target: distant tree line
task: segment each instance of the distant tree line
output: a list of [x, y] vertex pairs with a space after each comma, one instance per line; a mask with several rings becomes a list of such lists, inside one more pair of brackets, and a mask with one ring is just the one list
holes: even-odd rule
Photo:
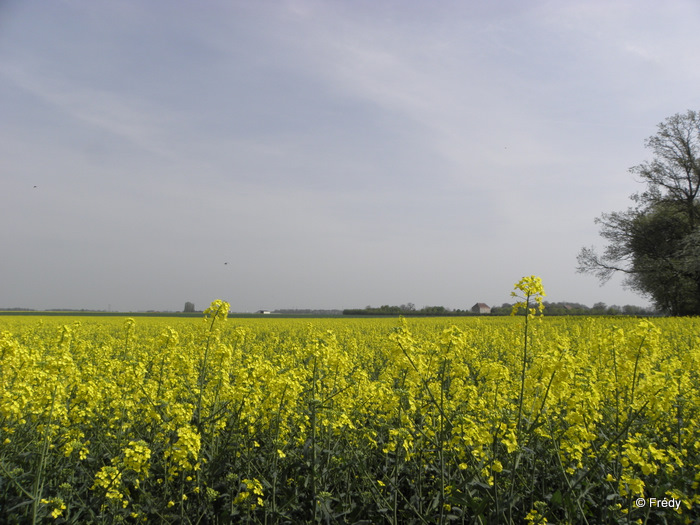
[[396, 306], [384, 305], [377, 307], [368, 306], [362, 309], [346, 309], [342, 311], [343, 315], [393, 315], [416, 316], [447, 316], [470, 315], [474, 315], [472, 312], [464, 310], [452, 310], [443, 306], [427, 306], [417, 310], [411, 302], [406, 305]]
[[277, 314], [308, 315], [341, 315], [342, 311], [338, 309], [277, 309], [271, 312]]
[[[396, 315], [410, 316], [506, 316], [511, 314], [513, 304], [507, 303], [492, 307], [490, 314], [479, 314], [470, 310], [452, 309], [441, 306], [427, 306], [417, 310], [411, 302], [406, 305], [394, 306], [386, 305], [375, 307], [370, 306], [360, 309], [346, 309], [342, 311], [343, 315], [398, 316]], [[659, 315], [654, 309], [631, 305], [619, 306], [615, 305], [609, 306], [602, 302], [595, 303], [592, 307], [577, 303], [560, 302], [554, 303], [545, 301], [545, 315], [551, 316], [570, 315], [621, 315], [642, 316]]]
[[[597, 302], [591, 307], [580, 303], [560, 302], [555, 303], [544, 301], [545, 308], [544, 314], [548, 316], [577, 315], [618, 315], [641, 316], [654, 316], [660, 314], [653, 308], [648, 308], [632, 305], [619, 306], [615, 305], [608, 306], [603, 302]], [[491, 315], [499, 316], [510, 315], [513, 305], [508, 303], [503, 303], [500, 307], [496, 306], [492, 307], [491, 311]], [[519, 313], [524, 315], [524, 311]]]

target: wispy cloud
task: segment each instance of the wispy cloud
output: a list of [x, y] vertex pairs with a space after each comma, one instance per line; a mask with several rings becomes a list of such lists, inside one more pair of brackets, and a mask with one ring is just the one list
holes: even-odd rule
[[134, 146], [155, 154], [172, 157], [173, 151], [166, 146], [166, 129], [175, 122], [172, 116], [159, 115], [152, 105], [142, 104], [122, 94], [93, 88], [73, 82], [69, 79], [59, 78], [25, 67], [0, 64], [0, 73], [6, 81], [29, 93], [54, 110], [62, 113], [68, 119], [127, 140]]

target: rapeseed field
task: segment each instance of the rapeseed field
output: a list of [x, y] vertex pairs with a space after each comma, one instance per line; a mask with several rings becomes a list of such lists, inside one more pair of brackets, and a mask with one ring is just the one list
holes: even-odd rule
[[700, 516], [700, 319], [552, 318], [540, 315], [541, 283], [523, 280], [516, 289], [523, 315], [506, 318], [321, 319], [227, 319], [228, 304], [215, 300], [202, 320], [165, 318], [72, 318], [7, 316], [0, 318], [0, 523], [516, 523], [696, 523]]

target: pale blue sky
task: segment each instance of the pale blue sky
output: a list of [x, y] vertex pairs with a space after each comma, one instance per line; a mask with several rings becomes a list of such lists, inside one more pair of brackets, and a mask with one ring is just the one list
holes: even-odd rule
[[595, 278], [576, 274], [576, 255], [582, 246], [604, 246], [593, 220], [603, 212], [626, 209], [629, 195], [641, 189], [627, 170], [649, 158], [643, 142], [668, 115], [700, 107], [699, 4], [694, 1], [378, 1], [173, 1], [11, 0], [0, 3], [0, 273], [0, 307], [179, 310], [187, 300], [204, 309], [215, 298], [227, 299], [237, 311], [283, 308], [343, 308], [406, 303], [466, 308], [478, 301], [501, 305], [522, 275], [541, 275], [550, 301], [646, 305], [646, 300], [622, 289], [619, 278], [600, 288]]

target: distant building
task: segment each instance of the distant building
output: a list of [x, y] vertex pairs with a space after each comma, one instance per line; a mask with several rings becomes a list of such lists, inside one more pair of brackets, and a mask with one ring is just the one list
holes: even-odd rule
[[476, 303], [471, 309], [472, 312], [479, 314], [490, 314], [491, 312], [491, 308], [487, 305], [484, 303]]
[[255, 312], [258, 314], [270, 314], [272, 313], [268, 310], [259, 310]]

